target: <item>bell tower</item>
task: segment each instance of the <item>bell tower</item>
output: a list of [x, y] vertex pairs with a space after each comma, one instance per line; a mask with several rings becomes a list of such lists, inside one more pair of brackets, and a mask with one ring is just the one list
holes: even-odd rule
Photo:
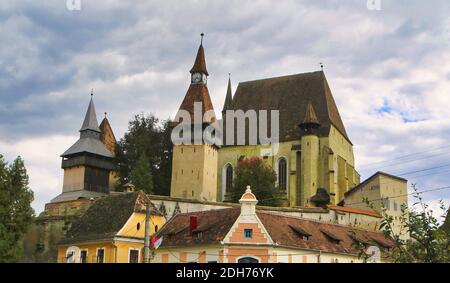
[[[176, 121], [171, 125], [177, 125], [178, 128], [181, 122], [194, 139], [190, 139], [178, 144], [174, 143], [173, 152], [171, 188], [171, 197], [187, 198], [205, 201], [216, 201], [217, 189], [217, 175], [218, 149], [216, 145], [205, 141], [203, 137], [203, 132], [207, 127], [216, 122], [216, 118], [207, 85], [207, 79], [209, 75], [206, 67], [205, 54], [203, 46], [203, 38], [204, 34], [202, 32], [201, 37], [201, 43], [193, 66], [190, 71], [191, 77], [190, 85], [177, 114]], [[191, 118], [186, 122], [184, 118]], [[184, 117], [182, 122], [180, 117]], [[200, 135], [200, 139], [196, 138]]]
[[109, 193], [111, 184], [110, 174], [116, 170], [113, 160], [114, 155], [101, 140], [102, 132], [98, 124], [93, 99], [93, 93], [91, 93], [91, 99], [80, 131], [80, 139], [62, 154], [62, 168], [64, 171], [63, 192], [51, 201], [52, 203], [76, 200], [82, 198], [88, 199], [98, 197]]

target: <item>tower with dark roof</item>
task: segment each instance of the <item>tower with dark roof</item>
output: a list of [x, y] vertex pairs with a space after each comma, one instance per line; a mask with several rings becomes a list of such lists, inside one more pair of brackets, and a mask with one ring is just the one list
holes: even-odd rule
[[304, 116], [304, 118], [299, 126], [301, 132], [301, 136], [300, 140], [301, 144], [301, 157], [300, 155], [301, 172], [304, 176], [299, 176], [300, 180], [298, 183], [296, 195], [298, 205], [311, 205], [311, 199], [315, 194], [319, 185], [319, 142], [318, 129], [320, 124], [313, 106], [311, 103], [308, 103]]
[[[194, 64], [190, 71], [191, 77], [191, 81], [188, 90], [178, 111], [173, 125], [178, 125], [173, 129], [175, 130], [180, 126], [187, 127], [191, 132], [191, 138], [179, 144], [174, 143], [173, 152], [171, 187], [171, 197], [179, 197], [199, 200], [216, 201], [218, 149], [216, 145], [203, 139], [203, 131], [216, 122], [216, 117], [207, 86], [207, 79], [209, 75], [206, 66], [205, 53], [203, 45], [203, 33], [202, 40], [198, 50]], [[182, 120], [187, 117], [190, 118], [189, 121]]]
[[62, 168], [64, 170], [63, 193], [52, 200], [52, 203], [59, 202], [63, 202], [80, 199], [91, 199], [109, 193], [110, 189], [111, 173], [115, 171], [115, 166], [113, 162], [114, 153], [102, 142], [102, 135], [105, 140], [107, 126], [106, 122], [102, 123], [103, 132], [99, 127], [92, 95], [82, 126], [80, 130], [80, 138], [68, 149], [61, 155], [62, 159]]

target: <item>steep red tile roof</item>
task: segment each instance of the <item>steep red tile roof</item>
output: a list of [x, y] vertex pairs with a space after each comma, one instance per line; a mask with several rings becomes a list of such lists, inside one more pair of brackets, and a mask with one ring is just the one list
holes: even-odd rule
[[[164, 236], [161, 247], [178, 247], [209, 244], [217, 244], [222, 241], [233, 225], [240, 213], [240, 208], [232, 208], [230, 209], [224, 209], [190, 213], [178, 214], [169, 220], [156, 235], [157, 237]], [[195, 233], [191, 237], [189, 229], [191, 215], [197, 216], [198, 229], [194, 232], [201, 232], [201, 234]]]
[[[202, 117], [207, 111], [214, 110], [213, 105], [211, 100], [207, 86], [204, 84], [190, 84], [189, 88], [179, 109], [182, 110], [188, 111], [191, 117], [191, 123], [194, 123], [194, 102], [202, 102]], [[207, 121], [209, 123], [213, 123], [216, 119], [214, 114], [214, 117]]]
[[[280, 246], [305, 249], [318, 250], [331, 252], [358, 254], [358, 250], [354, 246], [355, 239], [362, 239], [371, 245], [376, 244], [385, 247], [394, 247], [394, 242], [382, 233], [364, 230], [341, 225], [333, 224], [258, 211], [257, 215], [273, 240]], [[186, 247], [197, 245], [219, 244], [230, 230], [240, 213], [240, 208], [233, 208], [229, 209], [225, 209], [192, 213], [180, 214], [173, 217], [157, 234], [158, 238], [163, 235], [164, 239], [161, 247]], [[189, 219], [190, 215], [197, 215], [199, 225], [198, 229], [202, 233], [191, 236], [189, 230]], [[326, 237], [331, 237], [339, 241], [332, 241]], [[303, 236], [307, 236], [309, 240], [304, 240]]]
[[206, 67], [206, 63], [204, 49], [202, 45], [200, 45], [197, 54], [194, 64], [191, 70], [190, 69], [190, 73], [194, 73], [198, 72], [203, 73], [207, 75], [209, 75]]

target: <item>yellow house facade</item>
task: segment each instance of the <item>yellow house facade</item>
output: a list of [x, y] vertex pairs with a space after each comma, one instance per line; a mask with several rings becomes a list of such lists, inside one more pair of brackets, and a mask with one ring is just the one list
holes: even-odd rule
[[63, 263], [136, 263], [143, 262], [143, 253], [145, 229], [146, 207], [149, 202], [151, 206], [150, 235], [155, 233], [165, 224], [165, 219], [142, 191], [112, 195], [97, 199], [95, 202], [78, 221], [74, 222], [63, 240], [59, 243], [58, 250], [58, 262]]

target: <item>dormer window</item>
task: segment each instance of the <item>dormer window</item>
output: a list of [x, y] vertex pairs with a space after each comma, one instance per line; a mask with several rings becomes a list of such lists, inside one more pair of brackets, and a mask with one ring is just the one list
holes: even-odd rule
[[298, 226], [289, 225], [289, 226], [294, 232], [296, 234], [303, 240], [306, 241], [308, 241], [311, 235], [310, 233], [309, 233], [304, 229]]
[[331, 242], [335, 244], [340, 244], [340, 243], [343, 239], [339, 236], [337, 234], [325, 229], [320, 229], [320, 230], [325, 237]]

